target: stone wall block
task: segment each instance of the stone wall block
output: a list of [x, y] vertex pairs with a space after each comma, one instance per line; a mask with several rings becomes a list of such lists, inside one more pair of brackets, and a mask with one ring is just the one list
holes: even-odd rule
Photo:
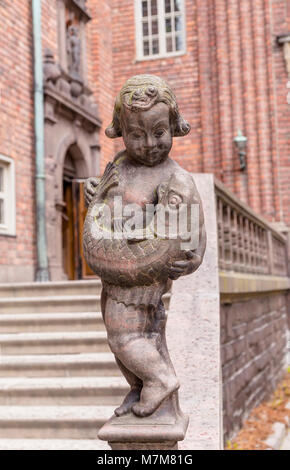
[[285, 362], [287, 318], [285, 304], [287, 295], [282, 294], [260, 296], [256, 298], [235, 302], [225, 309], [222, 304], [222, 315], [227, 315], [231, 312], [233, 322], [227, 318], [227, 337], [223, 336], [224, 343], [222, 347], [223, 354], [222, 359], [222, 370], [226, 400], [225, 416], [226, 426], [224, 430], [226, 438], [230, 437], [239, 428], [250, 412], [253, 407], [257, 405], [272, 392], [281, 376], [281, 371]]

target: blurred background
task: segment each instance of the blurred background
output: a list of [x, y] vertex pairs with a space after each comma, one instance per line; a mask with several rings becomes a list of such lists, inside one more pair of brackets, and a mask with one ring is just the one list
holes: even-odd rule
[[[119, 382], [118, 372], [108, 348], [100, 312], [100, 284], [85, 262], [82, 251], [82, 230], [86, 211], [83, 194], [85, 178], [101, 175], [106, 165], [123, 146], [122, 139], [109, 140], [103, 131], [111, 123], [115, 97], [127, 78], [136, 74], [156, 74], [167, 80], [175, 92], [181, 113], [193, 128], [185, 138], [175, 138], [171, 155], [182, 167], [195, 174], [210, 173], [214, 175], [214, 183], [220, 299], [220, 337], [214, 336], [220, 346], [223, 384], [223, 425], [226, 438], [239, 429], [251, 410], [273, 390], [284, 371], [287, 349], [287, 311], [289, 322], [290, 193], [290, 0], [0, 0], [0, 331], [1, 362], [0, 376], [25, 378], [23, 382], [6, 387], [0, 402], [1, 437], [36, 438], [40, 435], [54, 437], [56, 428], [60, 437], [95, 439], [95, 430], [113, 413], [105, 405], [117, 405], [127, 385]], [[59, 409], [24, 410], [32, 396], [38, 397], [33, 404], [62, 404], [62, 393], [67, 395], [65, 404], [101, 404], [100, 420], [90, 410], [65, 412], [70, 421], [64, 424]], [[91, 374], [97, 399], [92, 395], [90, 382], [83, 384], [82, 376]], [[67, 377], [67, 386], [62, 380], [49, 382], [49, 375]], [[18, 433], [18, 418], [28, 421]], [[80, 376], [79, 381], [70, 383], [68, 377]], [[198, 386], [206, 403], [207, 391]], [[34, 416], [40, 427], [30, 425]], [[34, 281], [52, 281], [42, 286]], [[83, 427], [78, 424], [84, 412]], [[20, 406], [8, 410], [13, 403]], [[16, 446], [9, 441], [7, 447]]]
[[[34, 280], [38, 262], [49, 269], [50, 280], [79, 279], [87, 275], [78, 246], [74, 246], [74, 231], [80, 233], [83, 208], [79, 187], [84, 178], [101, 173], [105, 166], [123, 146], [122, 139], [110, 140], [104, 134], [104, 129], [111, 121], [115, 97], [125, 80], [133, 74], [148, 73], [160, 75], [169, 82], [176, 94], [181, 112], [193, 127], [191, 133], [183, 139], [175, 139], [171, 156], [190, 172], [211, 172], [257, 213], [286, 231], [290, 225], [290, 164], [289, 111], [290, 77], [290, 6], [287, 0], [140, 0], [71, 0], [13, 1], [1, 0], [0, 137], [0, 237], [1, 262], [0, 281]], [[48, 262], [37, 260], [37, 213], [40, 217], [44, 207], [46, 214], [46, 246]], [[37, 195], [35, 177], [38, 182], [45, 181], [45, 191], [38, 204], [40, 211], [35, 210]], [[42, 11], [33, 13], [33, 4], [38, 9], [41, 3]], [[44, 100], [44, 115], [38, 112]]]

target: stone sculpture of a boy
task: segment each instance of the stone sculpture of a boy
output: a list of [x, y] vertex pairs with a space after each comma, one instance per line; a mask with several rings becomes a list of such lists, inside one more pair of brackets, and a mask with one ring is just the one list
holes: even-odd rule
[[[131, 388], [121, 405], [114, 411], [118, 417], [132, 411], [138, 418], [152, 415], [168, 397], [175, 393], [179, 386], [168, 352], [165, 339], [166, 316], [161, 296], [170, 289], [172, 281], [180, 276], [192, 273], [201, 265], [206, 243], [203, 213], [200, 199], [191, 175], [169, 157], [173, 137], [187, 135], [191, 126], [180, 116], [174, 93], [164, 80], [152, 75], [139, 75], [129, 79], [122, 88], [116, 100], [112, 123], [106, 130], [106, 135], [111, 138], [122, 137], [126, 148], [116, 155], [113, 162], [108, 165], [102, 179], [91, 178], [86, 182], [85, 195], [89, 209], [84, 232], [84, 251], [88, 263], [104, 282], [101, 301], [103, 316], [107, 331], [109, 344], [119, 367]], [[137, 204], [145, 215], [142, 227], [146, 227], [145, 216], [146, 206], [166, 201], [174, 211], [186, 200], [199, 206], [198, 230], [199, 238], [198, 246], [170, 259], [166, 241], [159, 242], [156, 232], [151, 240], [142, 239], [114, 240], [101, 240], [92, 229], [95, 219], [92, 211], [95, 203], [105, 202], [113, 213], [115, 197], [122, 198], [123, 205]], [[117, 220], [116, 228], [124, 225], [124, 220]], [[115, 213], [112, 220], [118, 219]]]

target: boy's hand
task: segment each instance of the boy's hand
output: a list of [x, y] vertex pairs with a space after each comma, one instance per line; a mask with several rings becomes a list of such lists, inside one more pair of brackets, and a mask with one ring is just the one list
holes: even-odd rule
[[169, 277], [170, 279], [175, 280], [179, 278], [180, 276], [194, 272], [200, 265], [202, 261], [202, 257], [198, 254], [192, 251], [189, 251], [185, 254], [189, 261], [176, 261], [172, 266], [170, 270]]
[[96, 192], [96, 189], [99, 183], [100, 179], [95, 177], [91, 177], [86, 180], [84, 186], [84, 193], [86, 206], [88, 207], [94, 196]]
[[204, 222], [201, 227], [200, 234], [200, 242], [199, 246], [196, 250], [192, 251], [190, 250], [186, 252], [186, 256], [188, 260], [182, 261], [178, 261], [173, 264], [170, 270], [169, 277], [170, 279], [175, 280], [179, 278], [180, 276], [190, 274], [196, 271], [201, 264], [203, 259], [206, 247], [206, 238], [207, 240], [205, 229]]

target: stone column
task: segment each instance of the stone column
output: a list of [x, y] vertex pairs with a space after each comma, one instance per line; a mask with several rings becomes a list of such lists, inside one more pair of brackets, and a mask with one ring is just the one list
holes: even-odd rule
[[180, 450], [216, 450], [222, 448], [222, 404], [221, 381], [220, 344], [220, 312], [218, 266], [217, 229], [217, 223], [213, 175], [207, 174], [194, 174], [194, 179], [203, 204], [207, 237], [207, 246], [203, 262], [197, 271], [191, 275], [182, 277], [173, 283], [173, 287], [167, 326], [167, 339], [169, 350], [176, 372], [181, 384], [179, 396], [181, 408], [189, 417], [189, 425], [185, 439], [180, 445]]

